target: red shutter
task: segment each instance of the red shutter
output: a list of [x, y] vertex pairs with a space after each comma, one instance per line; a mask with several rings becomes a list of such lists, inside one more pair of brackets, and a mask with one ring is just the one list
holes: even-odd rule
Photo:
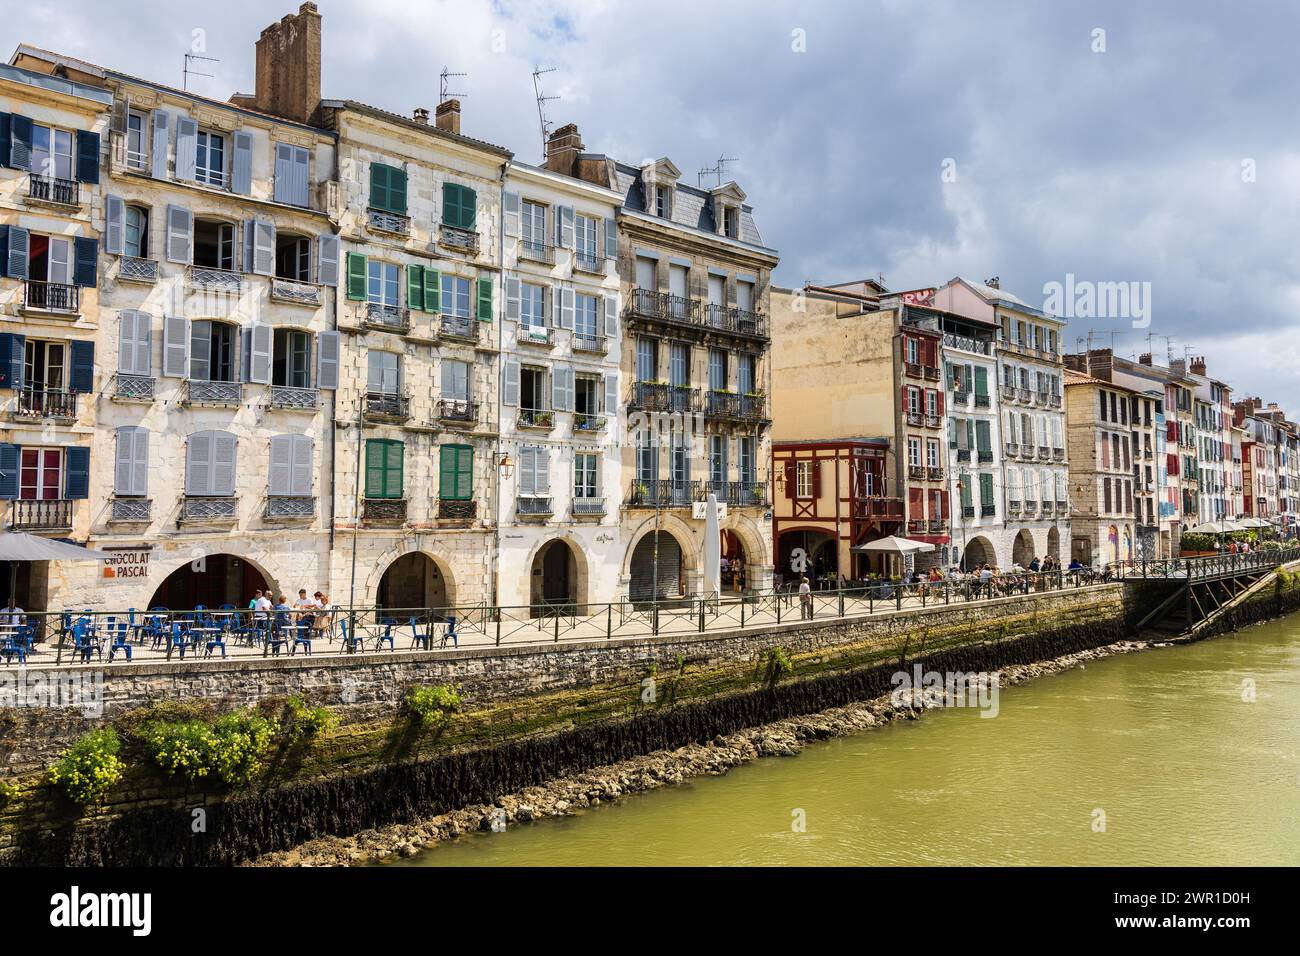
[[783, 463], [785, 478], [785, 487], [786, 497], [790, 499], [794, 498], [796, 494], [796, 467], [794, 461], [788, 460]]
[[812, 491], [814, 499], [820, 498], [820, 487], [821, 481], [820, 469], [821, 462], [814, 460], [812, 466]]
[[908, 392], [909, 390], [907, 386], [903, 386], [900, 391], [901, 408], [903, 415], [907, 415], [910, 410], [908, 399]]
[[943, 391], [938, 391], [938, 402], [937, 406], [940, 417], [944, 414], [945, 402], [945, 396]]
[[948, 512], [948, 492], [944, 490], [939, 492], [935, 502], [936, 506], [936, 513], [932, 516], [937, 520], [943, 520]]
[[907, 516], [909, 520], [920, 520], [924, 518], [924, 490], [920, 488], [908, 488], [908, 514]]

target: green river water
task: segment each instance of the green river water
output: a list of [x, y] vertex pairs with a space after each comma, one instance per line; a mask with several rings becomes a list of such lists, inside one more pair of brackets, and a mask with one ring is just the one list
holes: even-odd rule
[[[795, 758], [764, 758], [719, 777], [696, 778], [678, 787], [634, 795], [578, 814], [461, 838], [394, 865], [457, 866], [514, 865], [845, 865], [880, 864], [1196, 865], [1300, 865], [1300, 615], [1203, 642], [1114, 657], [1001, 691], [997, 717], [981, 718], [978, 710], [952, 708], [862, 734], [812, 745]], [[806, 831], [792, 832], [794, 811], [805, 813]]]

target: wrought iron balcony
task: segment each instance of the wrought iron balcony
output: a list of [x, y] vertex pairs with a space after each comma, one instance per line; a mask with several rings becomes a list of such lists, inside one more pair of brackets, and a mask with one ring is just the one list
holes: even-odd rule
[[599, 431], [605, 427], [606, 420], [605, 416], [588, 413], [575, 413], [573, 427], [575, 432], [587, 432], [587, 433]]
[[115, 377], [114, 398], [118, 400], [152, 402], [155, 392], [155, 379], [147, 376], [141, 376], [118, 373]]
[[932, 428], [941, 428], [943, 425], [943, 420], [941, 415], [925, 415], [925, 427]]
[[237, 497], [199, 497], [187, 496], [182, 499], [180, 520], [194, 522], [233, 520], [237, 514]]
[[581, 252], [575, 252], [573, 258], [573, 270], [590, 274], [601, 275], [606, 274], [608, 265], [612, 260], [602, 256], [589, 254]]
[[80, 289], [74, 285], [33, 280], [24, 280], [24, 309], [64, 313], [78, 313], [80, 308]]
[[443, 398], [439, 400], [438, 407], [439, 418], [449, 424], [472, 427], [476, 424], [478, 416], [478, 403], [471, 400]]
[[627, 504], [636, 507], [689, 507], [694, 500], [692, 484], [689, 480], [667, 479], [634, 480], [631, 487]]
[[316, 511], [316, 498], [312, 496], [271, 496], [267, 498], [264, 517], [285, 519], [298, 518], [314, 518]]
[[906, 376], [919, 379], [921, 376], [921, 364], [914, 362], [908, 362], [904, 361], [904, 369]]
[[315, 308], [320, 306], [323, 300], [322, 288], [319, 284], [285, 278], [275, 277], [271, 281], [270, 295], [273, 300]]
[[118, 277], [120, 281], [136, 282], [147, 284], [156, 284], [158, 276], [158, 263], [152, 259], [128, 256], [120, 256], [119, 261]]
[[439, 232], [438, 244], [445, 248], [471, 256], [477, 256], [479, 252], [479, 232], [441, 224]]
[[404, 395], [378, 392], [368, 392], [365, 397], [364, 416], [367, 420], [378, 421], [400, 422], [409, 419], [409, 397]]
[[941, 467], [927, 467], [927, 478], [932, 481], [941, 480], [944, 478], [944, 469]]
[[554, 341], [550, 333], [550, 329], [543, 325], [526, 324], [520, 323], [516, 337], [516, 342], [520, 344], [531, 345], [549, 348], [554, 345]]
[[363, 499], [362, 520], [366, 522], [377, 523], [383, 523], [404, 522], [407, 517], [407, 501], [402, 498], [372, 498], [368, 497]]
[[243, 277], [241, 273], [220, 268], [192, 265], [187, 270], [187, 285], [190, 289], [229, 294], [239, 294], [243, 287]]
[[981, 463], [988, 463], [993, 461], [993, 452], [990, 450], [978, 450], [977, 455], [978, 461]]
[[549, 429], [554, 426], [554, 411], [547, 409], [540, 409], [520, 408], [516, 420], [516, 426], [520, 428], [528, 428]]
[[908, 466], [908, 477], [914, 479], [925, 479], [927, 476], [926, 470], [924, 466], [914, 464]]
[[1002, 385], [1000, 388], [1000, 392], [1001, 398], [1005, 401], [1015, 401], [1017, 397], [1017, 390], [1015, 386]]
[[1015, 442], [1006, 442], [1004, 445], [1004, 455], [1012, 457], [1018, 457], [1019, 453], [1019, 445]]
[[875, 495], [854, 498], [851, 503], [851, 516], [856, 519], [866, 519], [886, 521], [901, 520], [904, 514], [904, 503], [902, 499]]
[[184, 403], [194, 405], [212, 405], [232, 406], [242, 404], [242, 383], [221, 381], [203, 381], [190, 379], [186, 381], [186, 389]]
[[476, 517], [477, 507], [477, 500], [450, 499], [440, 498], [438, 502], [438, 518], [448, 520], [472, 520]]
[[405, 236], [410, 234], [410, 218], [405, 215], [390, 212], [373, 208], [367, 208], [366, 226], [370, 229], [386, 233]]
[[980, 408], [985, 408], [990, 407], [991, 399], [990, 395], [977, 393], [974, 398], [975, 407]]
[[914, 427], [921, 427], [925, 417], [919, 412], [908, 411], [906, 414], [906, 420], [908, 424]]
[[147, 522], [151, 520], [151, 500], [146, 498], [116, 497], [112, 499], [109, 521], [128, 523], [135, 522]]
[[319, 397], [319, 389], [272, 385], [269, 390], [268, 403], [271, 407], [283, 409], [308, 410], [314, 411], [318, 407]]
[[477, 320], [468, 316], [457, 316], [444, 313], [440, 318], [440, 334], [444, 337], [474, 342], [478, 340]]
[[574, 516], [600, 516], [606, 513], [605, 497], [579, 497], [575, 496], [572, 500], [572, 512]]
[[1047, 407], [1049, 403], [1050, 399], [1049, 393], [1045, 391], [1040, 391], [1036, 393], [1036, 400], [1039, 405], [1043, 407]]
[[1040, 460], [1047, 461], [1051, 456], [1052, 452], [1050, 448], [1046, 446], [1038, 446], [1037, 451]]
[[521, 239], [518, 254], [519, 259], [553, 265], [555, 261], [555, 251], [553, 245], [543, 242], [539, 243]]
[[958, 462], [970, 462], [971, 458], [971, 453], [969, 449], [956, 449], [956, 458]]
[[931, 533], [942, 533], [945, 529], [945, 523], [943, 519], [938, 518], [936, 519], [930, 519], [928, 523], [928, 531]]
[[[1052, 448], [1051, 453], [1053, 460], [1058, 461], [1063, 461], [1065, 458], [1065, 448]], [[1152, 456], [1148, 455], [1149, 459]]]
[[1021, 509], [1021, 502], [1016, 499], [1009, 499], [1007, 503], [1007, 512], [1008, 516], [1013, 517], [1019, 516]]
[[695, 410], [697, 390], [688, 386], [674, 386], [661, 382], [636, 382], [633, 386], [632, 396], [629, 404], [632, 409], [648, 411], [689, 413]]
[[705, 412], [710, 416], [741, 421], [762, 421], [765, 416], [765, 400], [763, 395], [744, 395], [730, 392], [710, 391], [706, 394]]
[[74, 392], [28, 387], [19, 391], [15, 414], [19, 417], [70, 420], [76, 420], [78, 413], [78, 394]]
[[990, 342], [946, 332], [943, 336], [943, 346], [947, 349], [955, 349], [985, 355], [989, 355], [991, 351]]
[[552, 497], [518, 496], [516, 500], [516, 514], [520, 517], [547, 517], [553, 514]]
[[940, 378], [940, 369], [936, 366], [922, 366], [922, 377], [927, 380], [932, 381], [938, 381]]
[[32, 172], [29, 176], [29, 198], [48, 203], [67, 206], [80, 205], [78, 181], [47, 176]]
[[10, 526], [12, 530], [70, 530], [72, 526], [73, 501], [66, 499], [32, 500], [17, 499], [12, 501], [10, 515]]
[[579, 332], [575, 332], [572, 338], [572, 349], [576, 352], [584, 352], [604, 355], [607, 350], [607, 340], [605, 336]]
[[975, 515], [975, 510], [974, 506], [962, 506], [962, 513], [964, 518], [973, 518]]
[[379, 330], [396, 332], [404, 334], [410, 331], [409, 310], [398, 306], [371, 302], [366, 304], [362, 316], [362, 320], [366, 326]]
[[953, 390], [953, 400], [956, 404], [963, 405], [969, 404], [971, 396], [970, 391], [966, 391], [955, 388]]

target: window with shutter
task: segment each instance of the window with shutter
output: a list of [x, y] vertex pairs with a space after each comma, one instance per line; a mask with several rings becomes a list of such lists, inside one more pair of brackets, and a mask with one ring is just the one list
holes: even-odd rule
[[116, 451], [114, 493], [120, 497], [147, 497], [148, 469], [148, 431], [138, 426], [121, 426], [116, 431]]
[[456, 183], [445, 182], [443, 186], [443, 199], [442, 222], [445, 226], [471, 231], [476, 230], [476, 191]]
[[404, 444], [400, 440], [386, 439], [367, 439], [366, 448], [365, 498], [399, 499], [403, 497], [403, 464]]
[[445, 444], [440, 447], [440, 498], [452, 500], [468, 500], [472, 497], [473, 465], [473, 450], [471, 446]]
[[481, 276], [476, 279], [477, 307], [477, 317], [479, 321], [492, 322], [493, 314], [493, 285], [490, 277]]

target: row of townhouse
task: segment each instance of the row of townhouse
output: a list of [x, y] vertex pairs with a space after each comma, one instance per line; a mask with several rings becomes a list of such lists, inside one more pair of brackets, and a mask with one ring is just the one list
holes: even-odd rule
[[775, 291], [772, 298], [774, 347], [773, 474], [780, 485], [774, 496], [774, 559], [779, 573], [792, 573], [804, 564], [825, 580], [887, 571], [886, 561], [861, 549], [872, 540], [895, 534], [931, 543], [935, 551], [917, 556], [916, 565], [1010, 566], [1061, 554], [1071, 522], [1065, 431], [1061, 334], [1064, 323], [990, 284], [956, 277], [942, 287], [892, 293], [872, 281]]
[[21, 46], [0, 73], [0, 490], [6, 528], [69, 538], [114, 553], [103, 564], [23, 565], [17, 597], [26, 608], [242, 605], [254, 588], [326, 590], [337, 602], [393, 608], [586, 604], [700, 592], [706, 498], [720, 500], [730, 589], [770, 585], [768, 284], [778, 255], [763, 244], [744, 192], [732, 181], [711, 189], [687, 185], [667, 158], [632, 166], [586, 150], [572, 125], [553, 133], [540, 167], [461, 132], [458, 101], [406, 115], [320, 95], [321, 16], [310, 2], [260, 34], [255, 92], [217, 101], [31, 46]]
[[1279, 526], [1290, 536], [1295, 536], [1300, 528], [1300, 425], [1290, 420], [1276, 403], [1265, 404], [1258, 398], [1250, 397], [1233, 404], [1234, 447], [1239, 448], [1238, 515], [1263, 519]]

